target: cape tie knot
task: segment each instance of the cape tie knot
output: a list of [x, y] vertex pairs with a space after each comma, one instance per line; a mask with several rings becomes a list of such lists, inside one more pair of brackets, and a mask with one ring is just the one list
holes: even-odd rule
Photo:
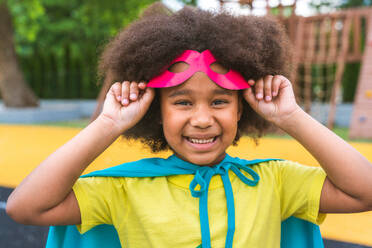
[[219, 164], [215, 167], [211, 167], [215, 170], [216, 173], [214, 174], [218, 174], [223, 175], [227, 173], [228, 173], [228, 171], [233, 164], [229, 162], [225, 162], [221, 164]]
[[[224, 162], [213, 167], [209, 167], [207, 166], [201, 167], [196, 170], [195, 175], [189, 186], [189, 188], [193, 197], [201, 197], [204, 193], [208, 191], [209, 184], [212, 177], [217, 174], [223, 176], [228, 175], [228, 171], [231, 169], [238, 177], [242, 181], [246, 184], [250, 186], [254, 186], [258, 183], [259, 179], [259, 175], [248, 166], [235, 163], [231, 162]], [[251, 179], [244, 175], [239, 169], [242, 169], [247, 172], [253, 178]], [[201, 189], [196, 189], [198, 185]]]

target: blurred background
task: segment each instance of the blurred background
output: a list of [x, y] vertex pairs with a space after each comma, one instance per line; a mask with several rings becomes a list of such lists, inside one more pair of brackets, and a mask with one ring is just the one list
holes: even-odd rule
[[[47, 228], [17, 225], [4, 214], [6, 199], [14, 187], [34, 168], [51, 153], [87, 125], [99, 112], [107, 87], [102, 79], [98, 78], [96, 71], [98, 57], [107, 42], [123, 28], [146, 13], [148, 9], [169, 13], [175, 12], [187, 4], [213, 11], [224, 9], [240, 15], [270, 15], [276, 17], [285, 27], [293, 47], [293, 72], [289, 76], [294, 85], [298, 101], [305, 110], [350, 143], [372, 162], [372, 0], [239, 0], [127, 0], [123, 1], [113, 0], [68, 0], [0, 0], [0, 233], [0, 247], [42, 247], [45, 243]], [[372, 213], [368, 212], [361, 214], [330, 216], [321, 227], [326, 247], [372, 247]], [[251, 157], [279, 157], [298, 161], [307, 164], [317, 166], [317, 162], [294, 140], [278, 131], [265, 137], [259, 147], [253, 146], [244, 138], [238, 148], [232, 148], [231, 153], [244, 157], [240, 152], [248, 147]], [[152, 155], [138, 144], [126, 144], [118, 141], [94, 162], [90, 170], [97, 169]]]

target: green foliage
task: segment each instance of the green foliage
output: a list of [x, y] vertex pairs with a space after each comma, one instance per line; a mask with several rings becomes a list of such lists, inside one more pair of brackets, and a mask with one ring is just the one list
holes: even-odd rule
[[[293, 10], [292, 7], [288, 6], [284, 6], [283, 11], [282, 9], [282, 14], [284, 17], [288, 17], [292, 15], [293, 13], [292, 14]], [[275, 16], [279, 15], [280, 11], [279, 7], [274, 7], [276, 8], [271, 8], [270, 10], [271, 14]]]
[[356, 7], [368, 6], [372, 6], [372, 0], [340, 0], [336, 1], [332, 0], [315, 0], [310, 2], [309, 1], [309, 6], [314, 9], [318, 13], [325, 13], [330, 11], [331, 10], [340, 9], [344, 9]]
[[96, 71], [97, 61], [104, 44], [126, 26], [137, 18], [143, 9], [156, 0], [127, 0], [123, 1], [111, 0], [68, 0], [6, 0], [13, 19], [16, 51], [19, 57], [26, 78], [39, 97], [46, 98], [74, 98], [78, 97], [95, 98], [99, 90], [97, 84]]
[[316, 1], [311, 1], [309, 4], [311, 8], [316, 9], [317, 13], [321, 13], [327, 10], [334, 9], [343, 9], [356, 7], [367, 6], [372, 6], [372, 0], [341, 0], [337, 1], [331, 0], [314, 0]]
[[185, 3], [187, 5], [197, 6], [198, 1], [196, 0], [181, 0], [181, 2]]
[[79, 54], [82, 48], [91, 47], [95, 48], [117, 33], [120, 29], [124, 27], [135, 19], [143, 8], [155, 1], [153, 0], [128, 0], [124, 1], [110, 0], [103, 1], [99, 0], [71, 0], [67, 1], [59, 0], [8, 0], [8, 4], [14, 19], [15, 33], [18, 54], [32, 54], [35, 46], [46, 48], [57, 53], [61, 53], [65, 44], [72, 44], [72, 54]]
[[372, 6], [372, 1], [370, 0], [342, 0], [341, 3], [336, 7], [343, 8], [349, 8], [363, 6]]
[[353, 102], [355, 94], [357, 82], [358, 82], [358, 78], [360, 69], [360, 63], [349, 63], [345, 65], [345, 68], [342, 80], [343, 98], [343, 102]]
[[45, 14], [45, 10], [40, 1], [38, 0], [27, 0], [23, 1], [19, 0], [8, 0], [8, 6], [11, 13], [13, 17], [13, 25], [15, 29], [15, 37], [16, 47], [17, 53], [30, 53], [31, 49], [26, 45], [36, 41], [37, 35], [41, 28], [38, 22], [41, 17]]
[[334, 0], [315, 0], [317, 1], [313, 1], [309, 2], [309, 6], [314, 9], [315, 9], [317, 13], [321, 13], [329, 11], [330, 9], [334, 9], [336, 8], [336, 4]]

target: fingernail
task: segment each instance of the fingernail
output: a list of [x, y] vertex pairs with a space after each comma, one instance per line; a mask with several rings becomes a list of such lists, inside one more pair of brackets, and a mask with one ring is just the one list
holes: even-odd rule
[[270, 101], [271, 100], [271, 96], [266, 96], [265, 99], [266, 101]]
[[273, 96], [277, 96], [277, 92], [273, 92]]
[[122, 100], [122, 104], [127, 105], [129, 103], [128, 98], [127, 100], [126, 98]]
[[259, 99], [261, 99], [263, 97], [262, 93], [258, 93], [257, 95], [256, 93], [256, 97]]
[[117, 100], [120, 101], [121, 101], [121, 96], [117, 96]]
[[137, 95], [133, 93], [131, 94], [130, 95], [130, 99], [135, 100], [137, 96]]

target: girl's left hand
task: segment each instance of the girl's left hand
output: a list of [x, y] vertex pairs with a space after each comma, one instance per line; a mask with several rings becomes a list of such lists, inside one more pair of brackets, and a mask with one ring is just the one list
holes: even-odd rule
[[295, 98], [291, 83], [286, 77], [279, 75], [271, 76], [273, 75], [268, 75], [256, 81], [252, 80], [247, 81], [252, 86], [244, 91], [243, 96], [253, 109], [257, 113], [267, 120], [279, 126], [283, 121], [288, 120], [292, 114], [301, 109], [297, 104]]

